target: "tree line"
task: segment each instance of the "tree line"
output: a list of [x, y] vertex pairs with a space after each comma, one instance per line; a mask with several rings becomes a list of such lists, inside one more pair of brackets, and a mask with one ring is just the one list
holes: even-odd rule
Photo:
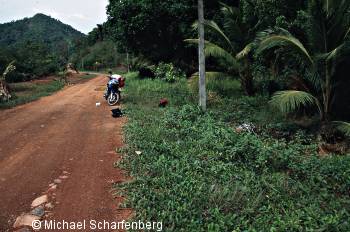
[[[243, 91], [248, 95], [261, 94], [268, 94], [272, 96], [272, 104], [287, 114], [296, 113], [318, 114], [321, 121], [326, 122], [333, 120], [345, 120], [350, 118], [349, 95], [347, 88], [350, 84], [347, 76], [350, 45], [350, 2], [342, 0], [329, 1], [321, 0], [273, 0], [263, 1], [255, 0], [219, 1], [209, 0], [204, 2], [205, 6], [206, 51], [208, 76], [229, 75], [240, 79]], [[107, 10], [108, 20], [103, 26], [103, 30], [113, 39], [119, 52], [129, 53], [149, 61], [148, 63], [156, 64], [161, 61], [170, 62], [182, 69], [189, 75], [198, 71], [197, 48], [193, 43], [197, 44], [197, 1], [179, 0], [156, 1], [144, 0], [140, 1], [124, 0], [120, 1], [110, 0]]]

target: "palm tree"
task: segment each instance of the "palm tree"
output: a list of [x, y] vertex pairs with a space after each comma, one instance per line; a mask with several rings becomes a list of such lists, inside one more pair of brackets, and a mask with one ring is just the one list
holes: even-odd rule
[[[205, 41], [205, 53], [207, 57], [214, 57], [223, 60], [225, 63], [225, 72], [207, 72], [207, 76], [214, 77], [221, 75], [225, 76], [235, 74], [238, 70], [242, 87], [242, 88], [246, 94], [250, 96], [254, 94], [253, 81], [253, 77], [250, 70], [251, 60], [250, 54], [253, 47], [253, 42], [247, 45], [247, 41], [254, 41], [255, 35], [249, 27], [243, 23], [239, 8], [229, 6], [221, 2], [222, 6], [221, 10], [225, 18], [225, 22], [223, 26], [223, 29], [214, 21], [205, 20], [204, 24], [209, 29], [213, 31], [221, 37], [222, 45], [209, 41]], [[186, 42], [198, 44], [198, 39], [187, 39]], [[198, 23], [194, 23], [194, 28], [198, 29]], [[227, 31], [227, 33], [223, 31]]]
[[16, 69], [16, 67], [12, 64], [15, 62], [11, 62], [7, 67], [3, 73], [4, 74], [0, 75], [0, 100], [3, 101], [8, 101], [11, 97], [10, 92], [8, 86], [6, 82], [6, 78], [8, 74]]
[[346, 0], [310, 0], [308, 8], [310, 28], [308, 33], [309, 37], [309, 47], [304, 46], [299, 40], [286, 30], [281, 29], [276, 33], [271, 34], [262, 39], [257, 51], [258, 54], [267, 50], [284, 49], [288, 52], [292, 51], [300, 54], [303, 60], [307, 65], [307, 70], [311, 75], [302, 77], [299, 81], [303, 83], [304, 88], [295, 90], [289, 90], [276, 92], [272, 98], [271, 102], [279, 108], [282, 112], [287, 113], [294, 112], [303, 107], [316, 106], [322, 122], [327, 123], [331, 120], [332, 104], [336, 88], [338, 84], [335, 73], [337, 67], [346, 57], [350, 52], [350, 1]]

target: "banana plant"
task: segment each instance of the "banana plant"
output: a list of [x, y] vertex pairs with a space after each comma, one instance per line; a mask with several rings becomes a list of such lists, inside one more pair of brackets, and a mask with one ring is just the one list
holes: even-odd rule
[[6, 82], [6, 78], [8, 74], [15, 70], [17, 68], [14, 65], [14, 61], [10, 63], [5, 70], [1, 76], [0, 74], [0, 100], [4, 101], [8, 101], [11, 97], [11, 95], [8, 86]]
[[[311, 83], [312, 87], [299, 90], [289, 90], [276, 92], [272, 98], [271, 103], [279, 108], [282, 112], [287, 113], [294, 112], [303, 107], [313, 107], [318, 110], [322, 122], [327, 123], [331, 121], [332, 103], [334, 100], [334, 94], [338, 85], [335, 72], [338, 66], [350, 53], [350, 1], [346, 0], [309, 0], [308, 10], [310, 27], [308, 42], [308, 47], [300, 42], [301, 41], [286, 30], [281, 29], [276, 33], [271, 33], [261, 40], [257, 50], [258, 54], [271, 50], [282, 49], [286, 52], [291, 52], [298, 53], [302, 58], [303, 62], [307, 64], [307, 68], [311, 78], [304, 77], [304, 81]], [[342, 130], [350, 124], [342, 123]]]
[[[239, 72], [242, 88], [247, 95], [254, 95], [253, 78], [250, 68], [251, 64], [251, 60], [249, 56], [252, 52], [254, 37], [255, 36], [247, 26], [243, 23], [239, 8], [229, 6], [225, 4], [221, 3], [222, 6], [221, 11], [225, 18], [225, 22], [222, 29], [215, 21], [209, 20], [205, 20], [205, 27], [216, 33], [222, 40], [214, 42], [208, 41], [205, 42], [205, 53], [207, 57], [214, 57], [223, 60], [225, 63], [225, 72], [220, 74], [224, 76], [238, 72]], [[186, 42], [194, 44], [198, 44], [198, 39], [187, 39]], [[194, 23], [193, 28], [198, 29], [198, 23]], [[210, 77], [213, 72], [208, 72], [208, 76]], [[215, 76], [217, 76], [221, 73], [215, 72]], [[247, 45], [247, 41], [252, 41], [252, 42]]]

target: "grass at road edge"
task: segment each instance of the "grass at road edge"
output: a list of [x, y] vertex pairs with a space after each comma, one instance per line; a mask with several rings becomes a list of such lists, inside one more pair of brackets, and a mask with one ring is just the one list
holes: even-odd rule
[[[32, 82], [27, 82], [13, 83], [9, 84], [10, 86], [12, 98], [9, 102], [0, 102], [0, 109], [6, 109], [31, 102], [39, 99], [42, 97], [49, 96], [65, 87], [65, 83], [59, 80], [47, 80], [49, 81], [39, 82], [34, 81]], [[72, 80], [68, 80], [78, 84], [82, 81], [86, 81], [94, 78], [98, 76], [97, 74], [83, 74], [76, 77], [72, 78]]]
[[[162, 221], [165, 231], [350, 231], [349, 217], [350, 209], [349, 191], [350, 187], [350, 156], [332, 156], [320, 159], [317, 153], [317, 145], [301, 131], [297, 131], [291, 141], [271, 137], [268, 132], [254, 133], [236, 133], [232, 127], [233, 121], [258, 120], [266, 123], [267, 114], [262, 114], [259, 106], [263, 105], [264, 98], [258, 97], [249, 98], [235, 96], [233, 99], [218, 97], [207, 113], [203, 113], [195, 106], [196, 99], [188, 88], [186, 80], [170, 84], [157, 80], [139, 80], [136, 74], [129, 74], [127, 78], [126, 94], [124, 100], [128, 122], [125, 130], [127, 146], [124, 150], [124, 158], [118, 165], [128, 170], [134, 181], [126, 184], [116, 186], [116, 190], [128, 196], [125, 207], [135, 208], [137, 220], [148, 221]], [[158, 108], [159, 98], [168, 97], [170, 104], [166, 109]], [[137, 155], [134, 151], [142, 151], [142, 155]]]
[[0, 105], [0, 109], [5, 109], [28, 103], [36, 100], [42, 97], [51, 95], [52, 94], [62, 89], [65, 85], [63, 82], [54, 80], [47, 83], [36, 83], [28, 82], [16, 83], [10, 84], [12, 98], [10, 101], [6, 102], [1, 102]]

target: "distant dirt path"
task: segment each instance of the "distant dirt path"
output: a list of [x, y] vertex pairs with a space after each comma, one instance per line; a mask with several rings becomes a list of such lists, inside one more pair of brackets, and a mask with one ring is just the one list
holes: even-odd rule
[[[116, 148], [122, 146], [122, 127], [125, 122], [124, 118], [112, 119], [110, 109], [102, 97], [103, 92], [97, 90], [105, 86], [107, 80], [104, 76], [100, 76], [87, 82], [69, 87], [53, 95], [28, 104], [0, 112], [0, 231], [11, 231], [15, 219], [23, 213], [30, 212], [32, 201], [46, 192], [55, 179], [61, 176], [57, 189], [50, 192], [49, 197], [54, 206], [50, 219], [73, 221], [89, 220], [106, 221], [120, 221], [128, 218], [131, 214], [130, 210], [118, 210], [118, 200], [112, 198], [111, 187], [113, 182], [120, 182], [125, 180], [122, 171], [113, 167], [114, 162], [121, 158], [115, 152]], [[96, 107], [96, 102], [101, 102], [101, 107]]]

